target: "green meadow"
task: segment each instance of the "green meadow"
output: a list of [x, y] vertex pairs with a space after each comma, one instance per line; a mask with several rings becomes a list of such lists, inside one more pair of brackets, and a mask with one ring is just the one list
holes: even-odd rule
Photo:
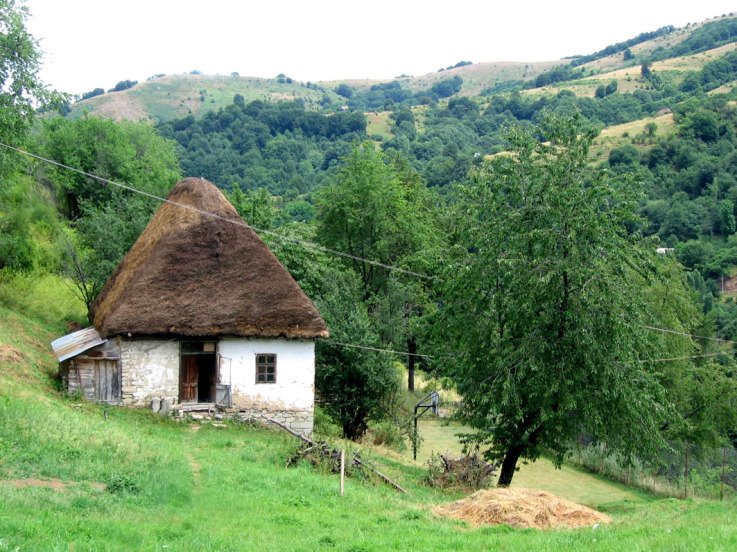
[[[543, 531], [514, 529], [506, 526], [474, 528], [460, 522], [437, 518], [431, 508], [461, 496], [424, 485], [424, 462], [413, 463], [408, 455], [386, 454], [372, 447], [362, 447], [362, 457], [407, 488], [407, 495], [366, 477], [348, 477], [345, 495], [340, 497], [338, 477], [305, 463], [286, 468], [287, 460], [300, 444], [293, 437], [282, 432], [258, 426], [230, 423], [214, 425], [204, 421], [173, 421], [140, 410], [105, 407], [62, 395], [54, 378], [56, 365], [47, 344], [64, 330], [59, 321], [81, 316], [81, 311], [68, 292], [53, 276], [38, 281], [0, 283], [0, 550], [413, 550], [732, 550], [737, 548], [736, 502], [660, 499], [569, 467], [557, 471], [545, 460], [522, 468], [514, 484], [544, 489], [595, 507], [613, 517], [612, 525], [576, 530]], [[422, 427], [424, 441], [420, 461], [432, 452], [456, 451], [455, 434], [459, 428], [428, 419]], [[354, 451], [358, 445], [341, 443]]]

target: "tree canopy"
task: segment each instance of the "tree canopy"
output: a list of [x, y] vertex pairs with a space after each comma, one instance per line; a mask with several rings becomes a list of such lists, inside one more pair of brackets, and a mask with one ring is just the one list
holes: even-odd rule
[[[440, 325], [448, 348], [442, 353], [463, 397], [461, 417], [479, 431], [475, 438], [488, 447], [487, 456], [502, 461], [499, 485], [509, 485], [519, 458], [536, 459], [543, 450], [553, 451], [559, 463], [574, 438], [582, 431], [626, 454], [650, 452], [663, 442], [660, 427], [675, 414], [652, 359], [667, 353], [660, 336], [642, 329], [666, 310], [673, 314], [668, 327], [688, 325], [695, 314], [681, 281], [662, 265], [666, 262], [630, 228], [636, 227], [636, 198], [601, 171], [590, 170], [586, 158], [593, 134], [582, 127], [580, 119], [549, 116], [533, 131], [515, 129], [508, 136], [513, 150], [496, 156], [477, 173], [473, 183], [461, 189], [458, 207], [453, 212], [457, 247], [454, 261], [447, 266], [447, 285]], [[650, 289], [666, 279], [674, 291], [664, 305], [654, 309], [649, 298]], [[689, 351], [688, 340], [683, 337], [677, 348]], [[537, 140], [535, 133], [545, 137], [546, 143]]]

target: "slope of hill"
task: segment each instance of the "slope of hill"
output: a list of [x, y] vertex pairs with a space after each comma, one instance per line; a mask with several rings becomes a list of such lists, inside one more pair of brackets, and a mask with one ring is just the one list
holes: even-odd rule
[[[629, 492], [625, 501], [618, 489], [613, 502], [601, 501], [598, 506], [614, 518], [613, 525], [569, 531], [534, 531], [497, 527], [477, 528], [433, 516], [431, 508], [459, 496], [422, 485], [423, 468], [370, 453], [371, 461], [410, 490], [406, 496], [370, 480], [348, 478], [345, 497], [339, 497], [337, 477], [305, 464], [285, 469], [285, 462], [297, 445], [290, 436], [258, 427], [167, 420], [142, 410], [105, 407], [62, 396], [51, 380], [56, 366], [47, 344], [61, 330], [51, 320], [27, 309], [25, 300], [8, 308], [8, 293], [0, 294], [0, 425], [0, 546], [4, 549], [50, 549], [106, 550], [195, 548], [202, 550], [311, 550], [315, 549], [392, 550], [411, 548], [474, 550], [490, 548], [522, 549], [643, 549], [683, 547], [692, 550], [730, 549], [737, 545], [732, 502], [678, 501]], [[69, 304], [68, 293], [58, 280], [42, 288], [26, 290], [41, 298]], [[537, 473], [534, 480], [557, 477]], [[567, 471], [567, 480], [579, 472]]]
[[[252, 77], [181, 74], [159, 77], [136, 85], [129, 89], [118, 92], [111, 92], [74, 103], [70, 116], [75, 117], [85, 112], [118, 120], [137, 120], [168, 121], [191, 114], [195, 115], [225, 107], [230, 104], [236, 94], [240, 94], [248, 102], [255, 100], [274, 101], [301, 99], [308, 108], [318, 109], [324, 97], [338, 105], [346, 101], [335, 93], [335, 88], [340, 84], [345, 84], [357, 90], [366, 90], [375, 85], [390, 82], [385, 80], [341, 80], [312, 83], [301, 83], [284, 78], [268, 79]], [[443, 80], [458, 76], [463, 79], [460, 94], [466, 96], [478, 95], [485, 89], [505, 82], [529, 79], [560, 63], [559, 61], [524, 63], [520, 62], [478, 63], [417, 77], [401, 77], [396, 80], [412, 92], [424, 90]]]
[[[526, 93], [536, 95], [551, 95], [563, 90], [569, 90], [582, 97], [594, 97], [597, 87], [612, 82], [617, 82], [617, 91], [621, 93], [632, 92], [636, 90], [652, 89], [652, 83], [643, 76], [640, 62], [623, 67], [622, 63], [608, 71], [583, 78], [558, 83], [525, 91]], [[701, 70], [706, 64], [737, 50], [737, 41], [707, 51], [694, 54], [676, 57], [654, 62], [650, 66], [651, 71], [667, 79], [669, 83], [677, 86], [681, 83], [688, 72]]]
[[302, 99], [307, 106], [316, 107], [325, 94], [337, 100], [338, 96], [330, 90], [324, 91], [295, 82], [287, 82], [286, 78], [280, 79], [265, 79], [252, 77], [181, 74], [165, 76], [146, 81], [124, 91], [108, 93], [75, 103], [72, 109], [72, 118], [88, 112], [118, 120], [140, 120], [165, 121], [183, 117], [190, 114], [197, 115], [209, 110], [216, 110], [230, 104], [236, 94], [240, 94], [248, 102], [255, 100], [274, 101]]
[[[569, 65], [568, 59], [536, 62], [494, 62], [465, 65], [419, 76], [402, 76], [392, 80], [334, 80], [315, 83], [299, 83], [283, 75], [272, 79], [235, 76], [209, 76], [198, 74], [169, 75], [150, 79], [127, 90], [108, 93], [78, 102], [72, 106], [72, 117], [86, 112], [116, 119], [167, 121], [226, 107], [238, 93], [248, 102], [254, 100], [274, 101], [300, 99], [310, 109], [328, 107], [334, 110], [349, 101], [335, 93], [335, 89], [342, 84], [359, 93], [366, 93], [374, 87], [394, 82], [406, 92], [405, 97], [424, 92], [449, 79], [461, 78], [460, 87], [455, 89], [452, 95], [474, 97], [488, 91], [532, 81], [551, 69]], [[629, 50], [633, 56], [626, 60], [621, 50], [581, 65], [576, 69], [584, 72], [583, 78], [537, 87], [527, 93], [547, 95], [566, 89], [583, 96], [593, 96], [597, 86], [616, 80], [619, 93], [649, 88], [650, 84], [642, 79], [639, 68], [643, 61], [654, 58], [652, 70], [673, 77], [676, 85], [686, 72], [700, 69], [706, 63], [726, 54], [735, 48], [734, 43], [723, 44], [732, 40], [730, 25], [735, 18], [731, 15], [677, 29], [665, 28], [645, 35], [658, 35], [653, 38], [634, 44]], [[686, 55], [670, 53], [684, 51], [692, 53]], [[709, 43], [716, 46], [705, 52]]]

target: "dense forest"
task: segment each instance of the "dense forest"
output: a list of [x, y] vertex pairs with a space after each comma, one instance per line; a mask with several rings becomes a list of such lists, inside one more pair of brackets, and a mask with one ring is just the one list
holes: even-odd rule
[[[582, 438], [629, 459], [655, 460], [677, 442], [712, 448], [737, 441], [737, 362], [728, 340], [737, 339], [737, 303], [721, 291], [737, 266], [737, 94], [730, 86], [737, 78], [737, 52], [731, 51], [684, 74], [651, 69], [654, 62], [732, 43], [737, 36], [733, 17], [701, 25], [683, 41], [640, 58], [629, 49], [675, 31], [668, 26], [554, 68], [525, 82], [508, 82], [471, 97], [460, 94], [464, 79], [456, 74], [415, 92], [397, 80], [360, 89], [341, 84], [335, 89], [346, 105], [318, 111], [301, 102], [248, 101], [238, 94], [227, 108], [159, 123], [119, 122], [87, 115], [74, 119], [53, 114], [65, 98], [47, 92], [35, 78], [39, 58], [29, 59], [27, 89], [14, 97], [1, 95], [12, 118], [0, 120], [0, 140], [32, 152], [36, 159], [3, 151], [0, 169], [8, 184], [0, 190], [0, 278], [9, 286], [19, 274], [55, 273], [66, 279], [88, 306], [172, 186], [183, 175], [205, 177], [222, 188], [245, 221], [255, 227], [322, 312], [333, 338], [318, 344], [317, 395], [322, 408], [348, 438], [359, 439], [371, 428], [412, 439], [407, 398], [400, 390], [395, 359], [407, 365], [410, 391], [416, 369], [461, 391], [464, 399], [457, 416], [478, 431], [469, 439], [502, 465], [501, 484], [510, 484], [518, 460], [551, 453], [559, 463]], [[586, 63], [619, 54], [638, 71], [639, 88], [620, 92], [617, 82], [598, 83], [594, 94], [578, 94], [565, 85], [592, 76]], [[652, 117], [639, 133], [624, 132], [602, 160], [590, 156], [602, 129]], [[369, 133], [370, 111], [385, 112], [385, 134]], [[394, 354], [341, 346], [341, 342], [390, 351]], [[37, 101], [47, 106], [40, 117], [31, 107]], [[19, 19], [18, 39], [29, 40]], [[120, 92], [136, 83], [121, 81]]]

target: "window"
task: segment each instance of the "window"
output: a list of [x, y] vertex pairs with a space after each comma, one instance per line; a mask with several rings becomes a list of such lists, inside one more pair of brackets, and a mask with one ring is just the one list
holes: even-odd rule
[[256, 383], [276, 383], [276, 354], [256, 354]]

